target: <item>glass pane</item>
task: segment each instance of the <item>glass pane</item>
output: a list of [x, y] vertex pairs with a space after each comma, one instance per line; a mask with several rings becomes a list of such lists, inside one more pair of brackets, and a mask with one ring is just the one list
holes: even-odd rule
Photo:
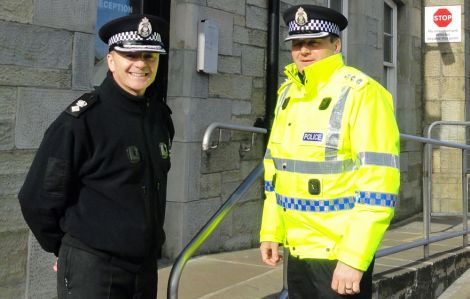
[[392, 9], [388, 4], [384, 3], [384, 33], [387, 33], [392, 34], [392, 19], [393, 13]]
[[393, 54], [392, 45], [392, 37], [387, 35], [384, 35], [384, 61], [386, 62], [393, 63], [392, 58], [392, 52]]
[[107, 72], [107, 65], [105, 57], [108, 51], [108, 46], [98, 37], [98, 32], [102, 25], [111, 20], [119, 17], [141, 12], [143, 0], [99, 0], [97, 14], [96, 28], [95, 51], [94, 85], [96, 86], [100, 84], [104, 78]]
[[386, 67], [384, 67], [383, 71], [382, 84], [387, 90], [389, 86], [388, 85], [388, 68]]

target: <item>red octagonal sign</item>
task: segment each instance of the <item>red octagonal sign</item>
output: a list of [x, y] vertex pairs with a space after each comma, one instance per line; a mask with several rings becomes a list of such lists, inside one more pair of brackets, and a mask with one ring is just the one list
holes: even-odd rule
[[440, 8], [435, 12], [433, 16], [433, 20], [436, 25], [440, 27], [447, 27], [452, 21], [452, 14], [448, 9], [444, 8]]

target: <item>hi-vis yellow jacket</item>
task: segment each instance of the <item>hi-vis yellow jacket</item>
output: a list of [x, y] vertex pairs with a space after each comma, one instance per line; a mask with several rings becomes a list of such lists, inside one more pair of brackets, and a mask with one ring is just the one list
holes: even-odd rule
[[399, 162], [399, 133], [395, 118], [392, 97], [380, 84], [356, 69], [344, 65], [341, 54], [335, 54], [305, 68], [303, 83], [294, 64], [288, 65], [285, 72], [288, 78], [280, 88], [269, 144], [264, 158], [266, 199], [264, 204], [260, 240], [278, 242], [289, 248], [292, 255], [304, 258], [339, 260], [355, 268], [366, 271], [393, 216], [398, 194], [400, 181]]

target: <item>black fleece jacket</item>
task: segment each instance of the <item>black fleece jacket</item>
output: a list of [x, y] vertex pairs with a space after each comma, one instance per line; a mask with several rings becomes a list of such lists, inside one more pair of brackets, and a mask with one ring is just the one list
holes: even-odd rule
[[146, 96], [142, 97], [132, 96], [117, 85], [110, 73], [99, 88], [75, 101], [50, 125], [45, 134], [19, 195], [23, 216], [40, 244], [46, 251], [58, 254], [63, 236], [67, 234], [93, 249], [123, 260], [138, 264], [149, 256], [158, 255], [165, 238], [163, 227], [166, 198], [167, 173], [170, 168], [169, 152], [174, 132], [169, 109], [165, 103]]

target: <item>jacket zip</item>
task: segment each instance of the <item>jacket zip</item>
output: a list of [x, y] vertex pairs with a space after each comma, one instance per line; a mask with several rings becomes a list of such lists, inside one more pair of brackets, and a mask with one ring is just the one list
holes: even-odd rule
[[156, 224], [157, 222], [155, 218], [155, 202], [153, 198], [156, 192], [155, 188], [153, 188], [154, 180], [154, 175], [153, 162], [150, 148], [149, 143], [149, 137], [148, 126], [146, 120], [148, 119], [149, 107], [150, 106], [149, 99], [146, 99], [145, 104], [143, 108], [143, 116], [141, 120], [142, 130], [144, 138], [145, 151], [149, 161], [147, 162], [148, 168], [147, 167], [148, 175], [145, 181], [147, 191], [144, 198], [145, 202], [146, 216], [146, 221], [150, 229], [148, 233], [149, 234], [148, 238], [147, 257], [151, 252], [155, 245], [154, 239], [156, 234]]

